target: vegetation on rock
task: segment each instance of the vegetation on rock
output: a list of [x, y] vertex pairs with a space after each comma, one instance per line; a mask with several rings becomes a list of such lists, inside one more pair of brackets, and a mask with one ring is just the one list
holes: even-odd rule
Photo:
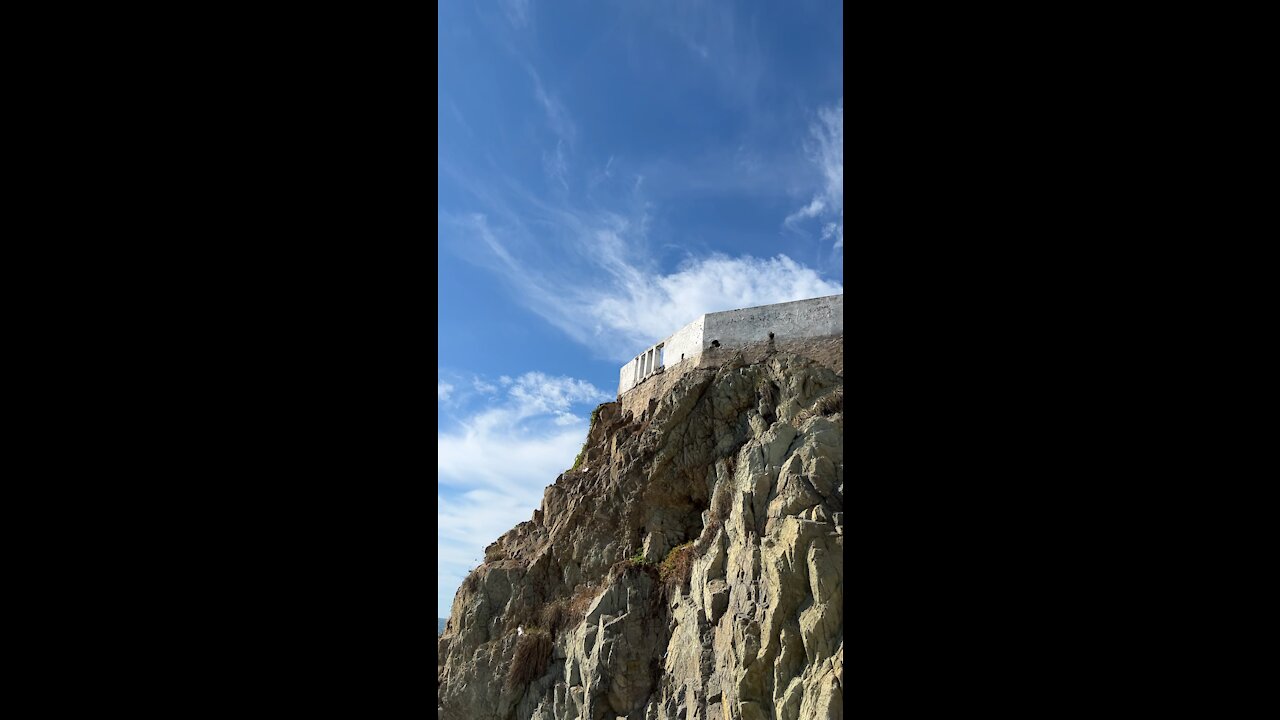
[[[475, 720], [574, 720], [585, 717], [830, 719], [843, 717], [843, 378], [828, 366], [790, 351], [733, 359], [720, 367], [696, 368], [677, 380], [637, 418], [621, 411], [619, 402], [599, 405], [574, 468], [546, 489], [541, 508], [490, 546], [483, 562], [458, 589], [448, 635], [439, 638], [438, 701], [442, 717]], [[839, 364], [838, 347], [824, 341], [817, 344]]]
[[523, 686], [542, 675], [545, 671], [552, 652], [552, 641], [548, 632], [538, 628], [530, 628], [518, 637], [513, 658], [506, 680], [507, 688], [515, 688]]

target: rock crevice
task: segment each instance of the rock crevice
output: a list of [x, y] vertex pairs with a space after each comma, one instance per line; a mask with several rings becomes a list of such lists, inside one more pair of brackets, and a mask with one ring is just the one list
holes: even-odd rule
[[[719, 366], [693, 369], [678, 378], [638, 416], [615, 403], [602, 404], [593, 418], [580, 468], [565, 472], [545, 491], [541, 508], [486, 549], [484, 562], [469, 575], [455, 597], [448, 628], [438, 641], [438, 716], [472, 720], [681, 720], [843, 718], [843, 397], [842, 358], [827, 343], [821, 363], [797, 351], [746, 352], [730, 356]], [[517, 655], [516, 626], [550, 636], [548, 657], [540, 658], [531, 681], [508, 683]]]

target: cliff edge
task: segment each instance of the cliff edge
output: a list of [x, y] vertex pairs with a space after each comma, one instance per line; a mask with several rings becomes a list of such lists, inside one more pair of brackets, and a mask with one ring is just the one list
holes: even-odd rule
[[438, 717], [453, 720], [808, 720], [843, 717], [843, 385], [840, 337], [784, 348], [762, 346], [731, 352], [675, 378], [637, 414], [615, 402], [597, 407], [579, 463], [546, 489], [540, 509], [487, 548], [484, 559], [459, 588], [438, 647]]

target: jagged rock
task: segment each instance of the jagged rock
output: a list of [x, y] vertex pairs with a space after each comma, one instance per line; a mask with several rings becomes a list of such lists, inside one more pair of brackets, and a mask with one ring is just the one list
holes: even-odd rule
[[[843, 718], [843, 379], [831, 367], [842, 368], [842, 357], [827, 344], [823, 351], [830, 367], [789, 351], [725, 354], [723, 364], [686, 372], [636, 418], [612, 402], [599, 407], [588, 435], [582, 469], [566, 472], [548, 489], [532, 520], [518, 525], [486, 549], [484, 563], [466, 579], [455, 598], [448, 627], [438, 641], [438, 717], [474, 720], [737, 720]], [[516, 654], [515, 626], [548, 631], [553, 639], [544, 673], [513, 688], [507, 680]], [[687, 543], [687, 574], [662, 579], [657, 565]]]

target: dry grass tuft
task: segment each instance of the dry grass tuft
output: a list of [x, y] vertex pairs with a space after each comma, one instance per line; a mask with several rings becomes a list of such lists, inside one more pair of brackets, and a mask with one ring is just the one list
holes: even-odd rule
[[740, 448], [736, 448], [724, 458], [725, 476], [727, 478], [732, 478], [736, 470], [736, 466], [737, 458]]
[[824, 396], [816, 402], [814, 407], [816, 414], [824, 416], [832, 415], [843, 412], [843, 390], [841, 389]]
[[806, 421], [812, 417], [836, 415], [843, 412], [843, 388], [839, 388], [819, 398], [812, 406], [800, 411], [792, 421], [792, 425], [798, 428]]
[[580, 622], [584, 617], [591, 604], [599, 593], [599, 588], [594, 584], [585, 584], [578, 587], [575, 593], [568, 602], [566, 610], [567, 614], [566, 626], [571, 627]]
[[569, 613], [567, 609], [567, 601], [562, 599], [551, 603], [545, 606], [542, 611], [540, 619], [540, 625], [546, 628], [553, 639], [557, 637], [561, 629], [565, 627], [569, 619]]
[[534, 628], [525, 631], [523, 635], [518, 638], [513, 659], [506, 680], [507, 687], [513, 689], [522, 687], [541, 676], [546, 670], [552, 651], [552, 638], [545, 630]]

